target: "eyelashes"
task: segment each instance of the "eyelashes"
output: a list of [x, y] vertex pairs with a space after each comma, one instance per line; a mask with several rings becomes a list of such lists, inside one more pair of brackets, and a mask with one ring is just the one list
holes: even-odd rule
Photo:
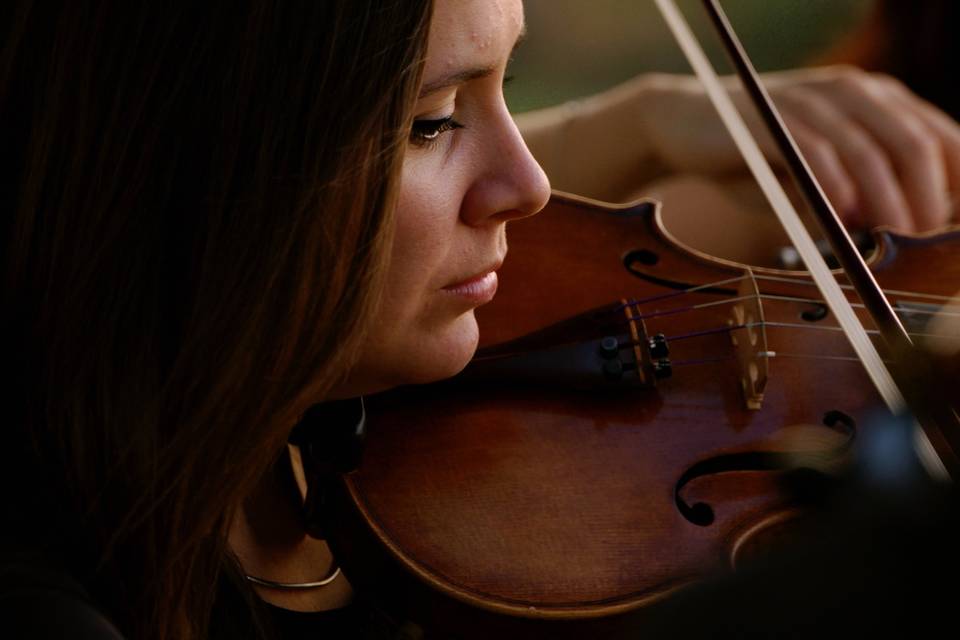
[[[414, 120], [410, 132], [409, 139], [410, 145], [420, 148], [431, 148], [439, 143], [442, 134], [456, 129], [465, 128], [463, 124], [453, 119], [453, 115], [436, 119], [422, 119]], [[510, 83], [515, 76], [505, 76], [502, 81], [503, 86]]]
[[464, 127], [464, 125], [454, 120], [452, 116], [448, 116], [440, 119], [433, 119], [415, 120], [412, 126], [409, 139], [411, 144], [415, 146], [425, 148], [436, 144], [443, 133]]

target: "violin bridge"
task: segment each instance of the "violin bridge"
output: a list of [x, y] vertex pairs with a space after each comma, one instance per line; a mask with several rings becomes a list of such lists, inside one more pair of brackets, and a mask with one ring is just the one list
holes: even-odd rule
[[652, 339], [648, 337], [645, 324], [639, 313], [634, 313], [634, 306], [630, 301], [623, 299], [621, 301], [630, 331], [630, 335], [633, 347], [633, 356], [636, 374], [641, 384], [647, 386], [655, 386], [657, 379], [669, 377], [672, 371], [668, 355], [669, 351], [667, 347], [665, 338], [660, 333]]
[[730, 338], [735, 349], [740, 373], [740, 382], [746, 408], [750, 410], [759, 410], [762, 405], [764, 391], [768, 377], [767, 340], [765, 330], [765, 321], [758, 286], [752, 271], [748, 269], [738, 289], [737, 303], [732, 307], [731, 317], [727, 321], [730, 328]]

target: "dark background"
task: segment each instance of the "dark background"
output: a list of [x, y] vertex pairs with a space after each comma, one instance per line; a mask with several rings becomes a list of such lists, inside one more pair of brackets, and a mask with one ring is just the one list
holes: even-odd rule
[[[691, 73], [688, 66], [652, 0], [525, 0], [528, 34], [508, 72], [515, 79], [507, 85], [507, 99], [513, 111], [519, 112], [594, 93], [643, 72]], [[863, 23], [875, 2], [867, 0], [727, 0], [723, 6], [758, 70], [765, 71], [792, 68], [813, 62]], [[700, 0], [678, 0], [678, 4], [719, 70], [729, 69], [709, 25]]]

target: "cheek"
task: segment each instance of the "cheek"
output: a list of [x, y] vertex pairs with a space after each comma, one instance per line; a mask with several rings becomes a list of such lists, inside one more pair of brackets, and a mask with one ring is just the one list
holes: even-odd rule
[[458, 215], [457, 208], [450, 194], [445, 192], [441, 185], [432, 185], [415, 170], [404, 170], [395, 219], [395, 232], [388, 278], [388, 296], [398, 297], [402, 294], [402, 300], [394, 299], [394, 304], [400, 305], [410, 313], [436, 289], [444, 284], [442, 270], [451, 249], [451, 240]]
[[477, 345], [477, 329], [472, 312], [451, 305], [448, 295], [440, 290], [449, 284], [463, 261], [457, 258], [466, 249], [460, 245], [465, 238], [460, 233], [459, 212], [462, 196], [451, 176], [417, 167], [405, 168], [395, 216], [395, 233], [383, 301], [379, 314], [385, 320], [377, 324], [370, 341], [372, 354], [366, 354], [364, 372], [390, 385], [427, 382], [454, 375], [465, 365]]

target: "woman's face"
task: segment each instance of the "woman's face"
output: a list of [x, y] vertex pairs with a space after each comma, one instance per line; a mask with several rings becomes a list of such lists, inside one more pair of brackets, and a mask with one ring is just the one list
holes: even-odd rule
[[345, 389], [338, 390], [338, 395], [369, 393], [401, 384], [427, 382], [454, 375], [470, 360], [479, 339], [474, 309], [490, 300], [496, 291], [497, 269], [507, 253], [506, 222], [534, 214], [544, 206], [549, 196], [549, 181], [527, 149], [504, 103], [502, 87], [506, 65], [524, 28], [522, 0], [436, 0], [422, 88], [415, 110], [415, 124], [404, 160], [394, 242], [386, 291], [377, 324]]

